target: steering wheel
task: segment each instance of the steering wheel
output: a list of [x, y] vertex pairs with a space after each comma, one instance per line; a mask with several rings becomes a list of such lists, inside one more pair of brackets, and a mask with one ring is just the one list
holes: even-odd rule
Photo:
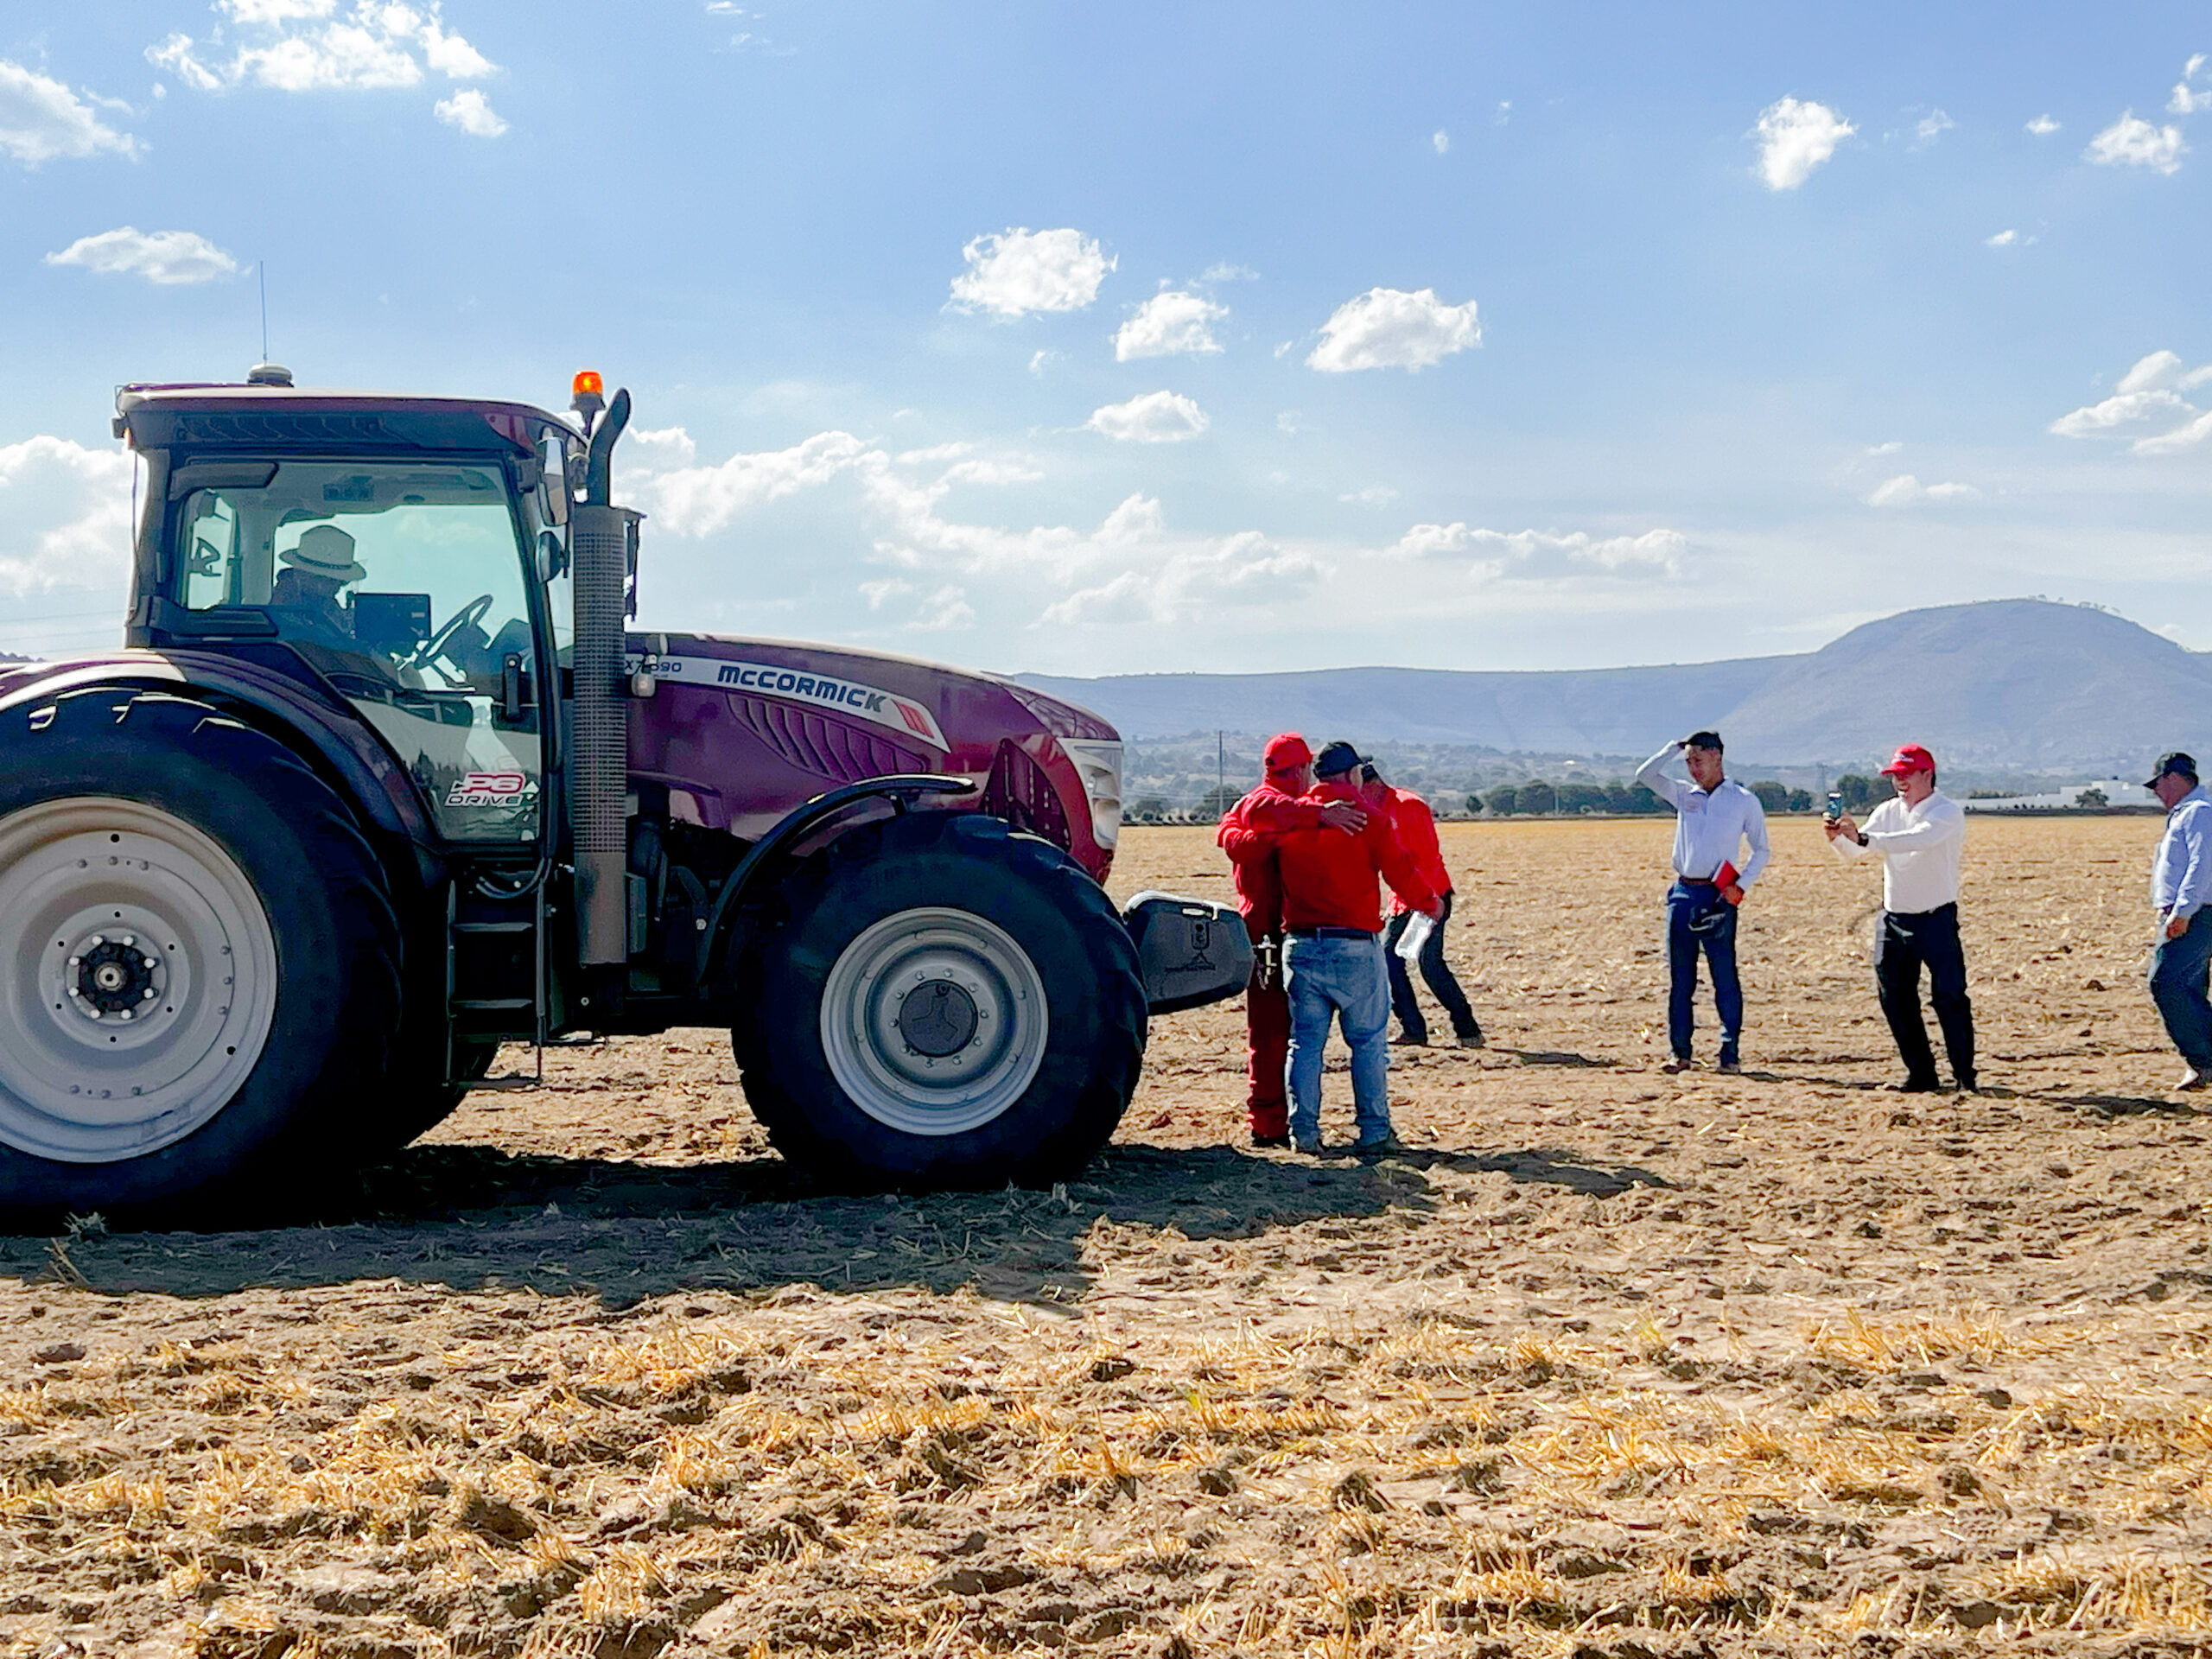
[[454, 635], [463, 628], [480, 621], [495, 602], [493, 595], [486, 593], [473, 600], [453, 614], [445, 624], [398, 663], [402, 669], [419, 669], [437, 658]]

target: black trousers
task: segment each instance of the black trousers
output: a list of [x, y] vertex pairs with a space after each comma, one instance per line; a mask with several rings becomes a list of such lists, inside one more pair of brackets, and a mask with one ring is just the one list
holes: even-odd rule
[[[1443, 912], [1418, 955], [1418, 966], [1424, 980], [1452, 1020], [1455, 1036], [1464, 1040], [1481, 1037], [1480, 1027], [1445, 957], [1446, 930], [1452, 911], [1453, 895], [1447, 892], [1442, 895]], [[1427, 1020], [1418, 1003], [1404, 960], [1397, 955], [1395, 948], [1414, 914], [1407, 910], [1390, 917], [1384, 937], [1384, 955], [1393, 1007], [1406, 1039], [1419, 1045], [1427, 1040]]]
[[1920, 1005], [1920, 982], [1923, 963], [1929, 972], [1930, 995], [1954, 1076], [1961, 1087], [1973, 1087], [1976, 1077], [1972, 1016], [1956, 906], [1955, 902], [1929, 912], [1914, 913], [1880, 912], [1873, 955], [1880, 1003], [1911, 1083], [1932, 1086], [1937, 1082], [1934, 1058]]

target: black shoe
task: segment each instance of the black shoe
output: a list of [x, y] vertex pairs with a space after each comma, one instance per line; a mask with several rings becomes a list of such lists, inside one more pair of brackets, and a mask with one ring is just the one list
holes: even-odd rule
[[1458, 1046], [1464, 1049], [1481, 1049], [1486, 1046], [1486, 1038], [1478, 1026], [1457, 1034]]
[[1389, 1039], [1389, 1046], [1427, 1046], [1429, 1042], [1425, 1033], [1418, 1036], [1404, 1033], [1401, 1033]]
[[1968, 1074], [1957, 1079], [1957, 1091], [1967, 1094], [1977, 1094], [1980, 1092], [1977, 1074]]
[[1932, 1077], [1925, 1078], [1908, 1078], [1901, 1082], [1884, 1085], [1885, 1091], [1902, 1093], [1929, 1093], [1941, 1092], [1939, 1079]]
[[1255, 1132], [1251, 1137], [1251, 1145], [1256, 1149], [1288, 1149], [1291, 1145], [1290, 1135], [1286, 1131], [1276, 1135], [1263, 1135]]

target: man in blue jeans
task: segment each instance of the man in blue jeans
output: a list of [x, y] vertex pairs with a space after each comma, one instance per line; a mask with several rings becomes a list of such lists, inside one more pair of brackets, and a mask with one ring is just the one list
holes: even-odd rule
[[[1370, 1154], [1400, 1150], [1387, 1103], [1389, 988], [1377, 937], [1382, 928], [1377, 874], [1413, 908], [1436, 919], [1442, 903], [1395, 837], [1388, 815], [1376, 810], [1356, 836], [1316, 825], [1283, 834], [1276, 855], [1281, 884], [1291, 1032], [1286, 1071], [1291, 1137], [1297, 1150], [1311, 1154], [1322, 1151], [1319, 1117], [1323, 1055], [1332, 1022], [1339, 1022], [1349, 1046], [1356, 1114], [1356, 1152]], [[1357, 772], [1364, 762], [1350, 743], [1329, 744], [1314, 761], [1318, 783], [1308, 801], [1359, 803]]]
[[2177, 1090], [2195, 1092], [2212, 1079], [2212, 1004], [2207, 997], [2208, 969], [2212, 969], [2212, 919], [2202, 911], [2212, 887], [2212, 799], [2200, 785], [2193, 756], [2173, 751], [2161, 756], [2149, 786], [2168, 810], [2154, 865], [2152, 893], [2160, 920], [2149, 972], [2149, 988], [2171, 1037], [2186, 1063]]
[[[1743, 1001], [1735, 950], [1738, 908], [1770, 855], [1764, 810], [1755, 793], [1725, 777], [1723, 742], [1716, 732], [1703, 729], [1668, 746], [1638, 768], [1636, 779], [1677, 810], [1672, 858], [1676, 878], [1667, 895], [1669, 976], [1669, 1032], [1671, 1056], [1662, 1070], [1678, 1074], [1692, 1065], [1693, 1006], [1700, 951], [1709, 965], [1721, 1034], [1717, 1068], [1727, 1073], [1739, 1070]], [[1683, 754], [1691, 779], [1686, 783], [1666, 775], [1662, 766], [1676, 753]], [[1733, 861], [1745, 845], [1751, 849], [1739, 870]]]

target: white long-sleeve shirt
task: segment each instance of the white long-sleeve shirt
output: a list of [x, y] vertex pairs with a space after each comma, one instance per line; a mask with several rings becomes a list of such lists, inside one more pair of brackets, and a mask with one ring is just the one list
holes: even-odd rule
[[1711, 792], [1667, 775], [1660, 769], [1677, 751], [1671, 744], [1637, 769], [1637, 779], [1673, 806], [1678, 814], [1672, 857], [1676, 874], [1697, 880], [1712, 880], [1724, 862], [1734, 863], [1744, 844], [1751, 849], [1735, 879], [1748, 890], [1769, 862], [1770, 849], [1763, 807], [1755, 793], [1733, 780], [1726, 779]]
[[1897, 914], [1922, 914], [1957, 902], [1961, 888], [1961, 864], [1966, 817], [1960, 804], [1936, 790], [1913, 807], [1894, 796], [1878, 805], [1860, 827], [1868, 844], [1863, 848], [1849, 836], [1837, 836], [1831, 844], [1847, 860], [1878, 856], [1883, 862], [1884, 909]]
[[2190, 918], [2212, 896], [2212, 798], [2201, 785], [2187, 793], [2169, 811], [2153, 867], [2152, 902], [2168, 918]]

